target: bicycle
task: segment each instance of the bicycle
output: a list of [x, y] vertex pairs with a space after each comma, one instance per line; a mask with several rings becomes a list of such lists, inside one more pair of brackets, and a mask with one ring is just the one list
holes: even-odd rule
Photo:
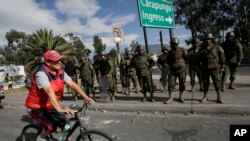
[[[88, 129], [87, 125], [85, 124], [84, 123], [84, 117], [86, 117], [86, 112], [88, 105], [88, 103], [85, 103], [81, 106], [74, 104], [70, 105], [70, 108], [75, 110], [75, 113], [73, 117], [69, 118], [70, 123], [74, 122], [73, 126], [72, 126], [65, 132], [64, 139], [60, 139], [63, 141], [67, 141], [72, 134], [73, 134], [75, 130], [79, 127], [80, 131], [80, 134], [77, 136], [76, 141], [97, 141], [95, 140], [102, 141], [113, 141], [114, 139], [110, 136], [102, 131], [93, 129]], [[37, 136], [40, 134], [43, 129], [43, 127], [33, 123], [26, 125], [23, 129], [20, 136], [22, 141], [36, 141]], [[56, 137], [55, 139], [51, 133], [46, 139], [50, 141], [56, 140]]]

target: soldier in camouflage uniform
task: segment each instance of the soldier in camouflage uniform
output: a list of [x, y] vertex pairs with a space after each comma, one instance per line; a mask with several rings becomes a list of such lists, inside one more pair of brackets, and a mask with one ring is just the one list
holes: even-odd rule
[[226, 36], [226, 41], [221, 44], [223, 45], [221, 45], [224, 51], [225, 56], [226, 60], [226, 65], [225, 70], [222, 75], [221, 90], [222, 91], [226, 90], [225, 89], [225, 83], [230, 73], [230, 83], [228, 89], [235, 89], [233, 86], [233, 82], [234, 82], [236, 77], [237, 67], [238, 67], [240, 63], [243, 58], [243, 53], [242, 46], [235, 38], [235, 34], [232, 32], [228, 32]]
[[[145, 53], [144, 47], [142, 45], [138, 45], [137, 47], [137, 51], [138, 53], [134, 56], [133, 60], [135, 64], [136, 68], [136, 72], [141, 89], [141, 93], [142, 92], [144, 96], [142, 100], [140, 101], [144, 102], [148, 100], [148, 101], [152, 102], [154, 101], [153, 96], [153, 84], [151, 76], [151, 70], [150, 70], [153, 65], [153, 59], [149, 54]], [[147, 98], [147, 97], [146, 93], [149, 92], [150, 94], [150, 98]]]
[[198, 53], [200, 50], [201, 49], [200, 44], [200, 40], [198, 38], [194, 38], [192, 42], [192, 47], [188, 50], [189, 62], [189, 72], [191, 87], [191, 91], [190, 89], [191, 93], [194, 89], [195, 81], [195, 75], [197, 75], [199, 81], [200, 87], [200, 91], [203, 91], [202, 73], [201, 65], [198, 57], [200, 57], [197, 55], [199, 55]]
[[166, 88], [167, 84], [169, 71], [169, 67], [167, 63], [168, 51], [167, 47], [165, 46], [163, 46], [162, 51], [163, 55], [162, 53], [157, 60], [157, 64], [161, 71], [161, 76], [160, 81], [162, 84], [163, 92], [164, 92], [168, 89]]
[[[70, 56], [67, 60], [63, 60], [65, 61], [64, 64], [65, 65], [64, 68], [65, 72], [69, 75], [74, 82], [77, 83], [77, 68], [75, 60], [71, 57]], [[71, 93], [75, 101], [76, 101], [78, 100], [77, 93], [73, 90], [71, 90]], [[67, 87], [68, 89], [68, 86]], [[69, 89], [68, 90], [69, 92]]]
[[114, 101], [115, 99], [115, 93], [113, 78], [113, 69], [114, 71], [113, 66], [114, 68], [113, 61], [110, 59], [109, 59], [106, 52], [102, 52], [100, 55], [99, 66], [98, 71], [101, 73], [97, 73], [101, 75], [98, 77], [101, 77], [108, 76], [109, 88], [109, 89], [111, 93], [111, 101]]
[[168, 82], [169, 96], [168, 100], [163, 103], [168, 104], [169, 104], [173, 102], [173, 96], [172, 98], [173, 89], [175, 88], [176, 80], [178, 77], [179, 83], [179, 92], [180, 90], [179, 97], [179, 101], [182, 103], [184, 103], [183, 93], [185, 89], [186, 75], [186, 65], [185, 61], [187, 58], [187, 51], [184, 49], [178, 46], [179, 42], [179, 39], [174, 37], [175, 38], [172, 38], [170, 42], [171, 48], [168, 55], [167, 62], [170, 68], [170, 72]]
[[125, 70], [126, 84], [127, 84], [125, 93], [128, 94], [129, 94], [130, 84], [130, 79], [132, 80], [135, 90], [136, 94], [137, 93], [139, 92], [138, 83], [136, 75], [135, 62], [132, 62], [135, 60], [132, 60], [133, 55], [132, 52], [127, 52], [125, 60]]
[[113, 97], [113, 99], [111, 96], [112, 101], [115, 100], [115, 97], [114, 97], [117, 93], [117, 78], [116, 80], [117, 69], [116, 71], [117, 63], [118, 63], [117, 60], [116, 60], [109, 55], [111, 54], [108, 54], [108, 62], [110, 63], [111, 67], [111, 71], [112, 71], [111, 75], [112, 79], [112, 88], [114, 92]]
[[213, 44], [214, 36], [210, 33], [206, 35], [206, 40], [204, 48], [199, 52], [199, 60], [200, 60], [202, 64], [203, 74], [204, 92], [204, 96], [200, 102], [206, 102], [208, 99], [208, 92], [210, 81], [210, 76], [211, 76], [217, 95], [217, 103], [223, 103], [222, 97], [220, 91], [221, 72], [224, 71], [225, 59], [224, 52], [221, 46], [217, 45], [218, 44]]
[[95, 77], [95, 72], [93, 67], [91, 63], [90, 64], [87, 57], [82, 57], [82, 65], [80, 67], [79, 72], [80, 70], [80, 75], [81, 83], [84, 89], [86, 94], [87, 94], [89, 97], [91, 93], [93, 96], [94, 101], [95, 99], [94, 85]]

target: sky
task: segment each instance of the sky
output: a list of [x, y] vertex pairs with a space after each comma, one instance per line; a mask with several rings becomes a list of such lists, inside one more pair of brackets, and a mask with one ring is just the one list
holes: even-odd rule
[[[37, 30], [45, 28], [52, 30], [54, 35], [64, 35], [67, 33], [73, 33], [80, 38], [87, 48], [94, 49], [93, 45], [93, 36], [98, 35], [107, 46], [107, 51], [115, 47], [112, 31], [112, 27], [118, 27], [122, 29], [124, 34], [124, 41], [120, 44], [121, 48], [129, 47], [130, 43], [135, 40], [144, 45], [144, 40], [143, 29], [140, 25], [137, 3], [137, 0], [1, 0], [0, 11], [0, 46], [2, 47], [7, 45], [7, 41], [5, 38], [6, 32], [8, 32], [12, 29], [30, 34], [35, 33]], [[163, 35], [163, 42], [167, 44], [169, 43], [169, 30], [161, 28], [147, 28], [148, 44], [160, 44], [159, 37], [159, 31], [162, 31]], [[173, 33], [174, 37], [178, 37], [180, 40], [180, 45], [185, 47], [185, 39], [191, 38], [191, 33], [182, 26], [175, 26]]]

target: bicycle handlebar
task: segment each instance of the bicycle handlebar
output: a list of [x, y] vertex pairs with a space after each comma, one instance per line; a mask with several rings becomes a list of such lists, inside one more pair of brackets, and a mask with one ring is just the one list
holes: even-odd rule
[[71, 104], [70, 107], [71, 109], [75, 110], [76, 113], [80, 112], [84, 109], [87, 109], [88, 107], [88, 105], [91, 105], [87, 102], [85, 102], [81, 105], [83, 106], [80, 106], [76, 104]]

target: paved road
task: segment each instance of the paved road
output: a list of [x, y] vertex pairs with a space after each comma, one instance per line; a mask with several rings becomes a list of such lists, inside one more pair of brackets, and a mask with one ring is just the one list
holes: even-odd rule
[[[210, 85], [209, 98], [211, 100], [206, 103], [199, 103], [198, 100], [202, 98], [203, 94], [197, 90], [193, 93], [194, 95], [192, 110], [198, 113], [211, 114], [250, 114], [250, 97], [249, 93], [250, 87], [250, 67], [244, 67], [240, 68], [235, 82], [237, 87], [236, 91], [227, 89], [223, 94], [224, 99], [225, 103], [223, 104], [218, 104], [215, 102], [216, 98], [216, 94], [214, 88], [212, 84]], [[185, 104], [178, 103], [177, 101], [170, 105], [163, 104], [163, 101], [167, 99], [167, 94], [160, 91], [155, 91], [155, 96], [156, 102], [152, 103], [148, 102], [141, 103], [140, 101], [142, 97], [142, 94], [135, 94], [131, 89], [131, 95], [127, 96], [122, 94], [117, 94], [117, 101], [113, 102], [106, 103], [98, 102], [91, 108], [94, 110], [100, 110], [123, 111], [130, 111], [149, 112], [154, 113], [152, 112], [157, 112], [166, 113], [164, 112], [173, 113], [185, 113], [191, 110], [192, 93], [185, 91], [184, 96], [185, 100]], [[2, 102], [2, 106], [23, 106], [28, 92], [26, 91], [21, 91], [16, 95], [6, 95], [6, 98]], [[71, 94], [65, 94], [66, 100], [62, 101], [63, 104], [68, 105], [75, 102], [71, 98]], [[156, 73], [159, 70], [154, 70], [153, 75], [154, 80], [158, 82], [160, 75]], [[190, 89], [189, 84], [189, 77], [187, 77], [187, 90]], [[179, 99], [178, 98], [178, 91], [174, 95], [175, 100]], [[80, 103], [83, 102], [79, 100], [75, 103]]]
[[[95, 111], [87, 112], [88, 117], [87, 124], [90, 129], [96, 129], [104, 131], [112, 136], [118, 140], [116, 141], [172, 141], [198, 141], [202, 140], [207, 141], [229, 141], [229, 126], [232, 124], [250, 124], [250, 116], [248, 115], [243, 116], [239, 115], [208, 115], [198, 114], [194, 115], [174, 114], [150, 113], [142, 113], [138, 114], [137, 112], [117, 112], [109, 111], [105, 112]], [[24, 126], [27, 125], [30, 120], [26, 114], [25, 108], [21, 107], [15, 107], [12, 106], [1, 109], [0, 116], [1, 117], [0, 124], [1, 127], [0, 130], [1, 141], [17, 141], [21, 131]], [[77, 133], [73, 135], [73, 140], [79, 134]]]

